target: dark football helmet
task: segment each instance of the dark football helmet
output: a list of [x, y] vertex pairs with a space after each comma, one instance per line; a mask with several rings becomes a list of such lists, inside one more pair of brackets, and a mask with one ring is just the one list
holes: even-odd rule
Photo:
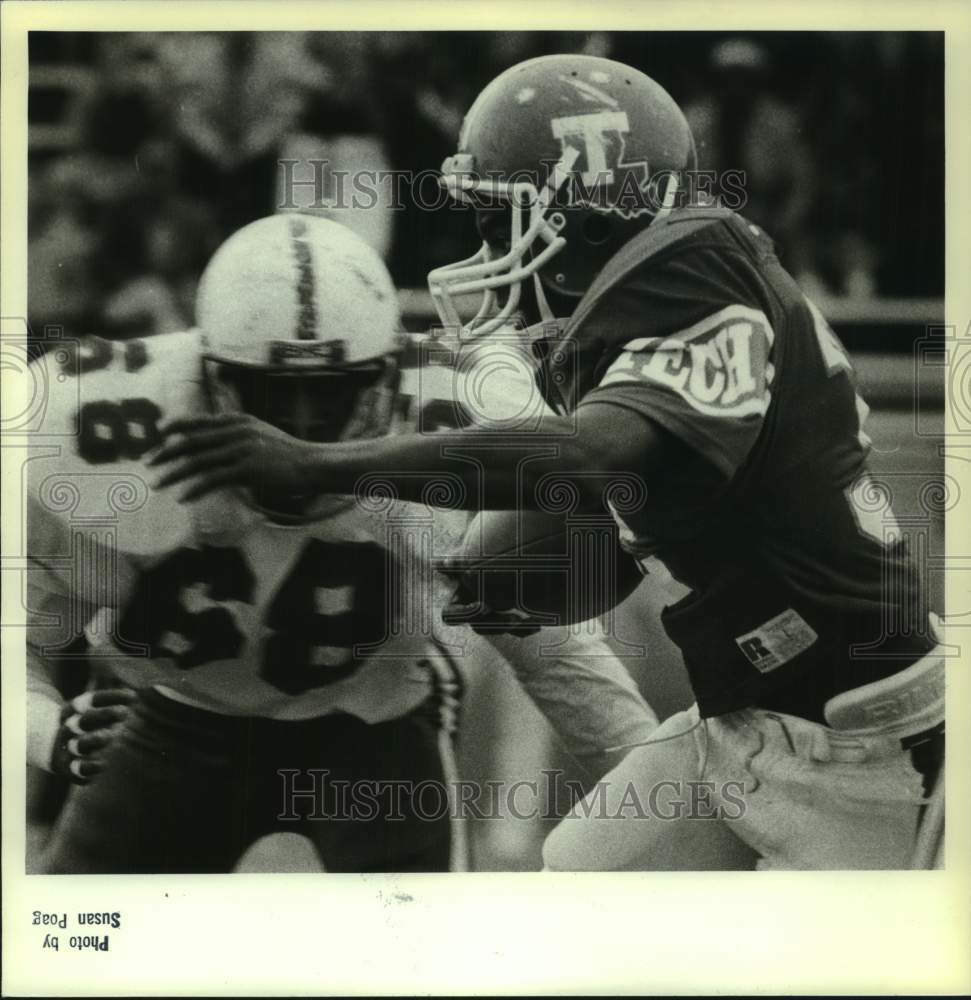
[[[439, 314], [446, 327], [461, 328], [466, 337], [485, 335], [508, 322], [519, 305], [522, 281], [532, 277], [541, 320], [553, 319], [545, 292], [580, 297], [609, 258], [635, 234], [672, 209], [688, 189], [687, 175], [696, 169], [695, 146], [686, 118], [669, 94], [646, 74], [609, 59], [581, 55], [554, 55], [528, 60], [504, 72], [485, 88], [470, 109], [461, 128], [458, 152], [444, 162], [442, 182], [452, 196], [476, 208], [483, 245], [474, 257], [431, 270], [427, 280]], [[480, 308], [470, 323], [462, 324], [454, 298], [472, 293], [482, 293]]]

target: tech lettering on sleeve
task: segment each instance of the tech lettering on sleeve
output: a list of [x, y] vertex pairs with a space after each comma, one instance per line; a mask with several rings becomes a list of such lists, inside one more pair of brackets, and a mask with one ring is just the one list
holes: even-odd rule
[[665, 337], [643, 337], [628, 342], [598, 384], [601, 389], [614, 385], [646, 383], [673, 393], [695, 410], [706, 415], [731, 417], [764, 416], [771, 400], [772, 367], [769, 358], [773, 340], [773, 331], [764, 312], [742, 305], [729, 305], [677, 334]]

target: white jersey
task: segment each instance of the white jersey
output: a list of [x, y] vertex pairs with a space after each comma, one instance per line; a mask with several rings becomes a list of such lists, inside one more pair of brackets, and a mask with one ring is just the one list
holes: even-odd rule
[[[83, 635], [98, 667], [134, 688], [153, 686], [174, 697], [218, 712], [297, 720], [342, 711], [372, 722], [400, 716], [437, 689], [447, 710], [455, 689], [454, 664], [475, 662], [493, 670], [505, 659], [571, 750], [584, 758], [644, 737], [657, 721], [599, 633], [584, 630], [563, 647], [556, 636], [482, 638], [466, 628], [443, 626], [440, 613], [454, 586], [432, 570], [432, 561], [456, 548], [469, 521], [466, 513], [392, 501], [331, 498], [328, 515], [310, 523], [287, 525], [270, 522], [228, 489], [187, 505], [178, 502], [179, 486], [158, 491], [145, 459], [160, 441], [159, 427], [169, 420], [206, 411], [198, 335], [191, 331], [126, 342], [89, 339], [73, 349], [57, 347], [33, 364], [36, 382], [48, 386], [43, 424], [34, 435], [28, 470], [28, 658], [49, 665], [77, 653]], [[528, 423], [544, 406], [532, 380], [528, 347], [501, 340], [497, 344], [414, 352], [404, 367], [395, 430], [428, 432], [469, 423]]]
[[28, 464], [31, 648], [42, 660], [55, 660], [83, 630], [96, 663], [131, 687], [156, 686], [168, 694], [220, 712], [295, 720], [340, 711], [374, 722], [399, 716], [422, 702], [441, 678], [440, 602], [430, 561], [453, 545], [467, 521], [464, 514], [393, 501], [333, 498], [321, 519], [294, 525], [275, 524], [254, 511], [234, 491], [222, 491], [195, 503], [179, 503], [179, 486], [158, 491], [144, 459], [160, 441], [159, 428], [168, 420], [206, 411], [197, 334], [188, 331], [124, 344], [91, 339], [75, 350], [52, 350], [36, 363], [49, 390], [44, 421]]

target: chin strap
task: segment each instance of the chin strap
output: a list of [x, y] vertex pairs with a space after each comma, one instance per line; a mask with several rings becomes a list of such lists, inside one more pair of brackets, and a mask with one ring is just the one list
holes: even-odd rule
[[[534, 288], [536, 302], [542, 324], [555, 323], [556, 318], [548, 300], [538, 269], [531, 274]], [[673, 209], [680, 186], [678, 177], [672, 174], [667, 181], [662, 204], [650, 225], [670, 214]], [[510, 286], [509, 300], [497, 319], [500, 323], [506, 322], [518, 302], [520, 282]], [[494, 300], [491, 290], [486, 295], [482, 306], [468, 328], [474, 335], [478, 335], [475, 325], [490, 309]], [[550, 185], [554, 193], [562, 181], [556, 173], [560, 168], [559, 163], [553, 175], [558, 178], [555, 185]], [[491, 332], [493, 325], [483, 332]], [[544, 189], [543, 196], [548, 193]]]
[[655, 217], [651, 220], [650, 225], [670, 214], [674, 206], [676, 196], [679, 189], [679, 183], [677, 175], [672, 174], [669, 179], [666, 185], [664, 198], [661, 206]]

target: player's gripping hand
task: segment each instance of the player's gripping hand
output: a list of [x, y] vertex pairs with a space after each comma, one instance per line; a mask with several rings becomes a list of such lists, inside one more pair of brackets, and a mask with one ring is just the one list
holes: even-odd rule
[[104, 768], [103, 752], [116, 737], [129, 712], [129, 705], [136, 695], [129, 689], [118, 688], [89, 691], [69, 701], [62, 710], [60, 727], [57, 734], [51, 764], [52, 771], [78, 784], [86, 784]]
[[258, 496], [265, 494], [300, 496], [305, 492], [307, 479], [304, 468], [314, 447], [273, 426], [247, 414], [224, 414], [178, 419], [160, 428], [167, 442], [148, 461], [149, 466], [170, 465], [155, 484], [158, 489], [179, 482], [190, 481], [180, 497], [183, 501], [196, 499], [216, 489], [228, 486], [247, 486]]
[[456, 583], [456, 588], [448, 604], [442, 611], [443, 624], [453, 626], [462, 625], [470, 628], [479, 635], [508, 634], [523, 637], [535, 634], [542, 626], [523, 611], [514, 607], [491, 606], [504, 604], [501, 600], [483, 600], [470, 593], [464, 580], [464, 570], [459, 562], [449, 556], [435, 561], [435, 568], [445, 576]]
[[461, 625], [469, 627], [475, 632], [482, 635], [499, 634], [508, 634], [520, 637], [532, 635], [538, 632], [542, 626], [523, 612], [512, 609], [504, 611], [497, 611], [479, 602], [465, 603], [454, 599], [443, 609], [442, 618], [445, 625]]

